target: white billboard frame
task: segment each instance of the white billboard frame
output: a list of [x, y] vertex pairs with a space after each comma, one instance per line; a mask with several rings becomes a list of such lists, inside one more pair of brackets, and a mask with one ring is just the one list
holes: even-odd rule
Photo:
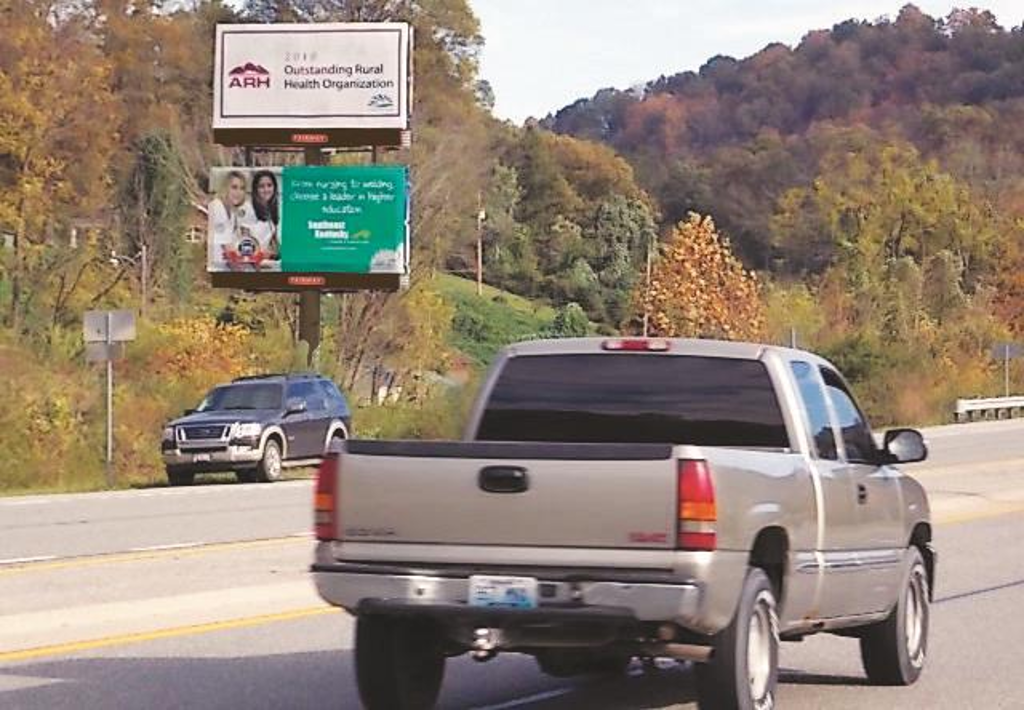
[[216, 30], [214, 77], [213, 129], [218, 132], [273, 130], [295, 132], [381, 130], [408, 131], [412, 104], [412, 28], [405, 22], [376, 23], [218, 24]]

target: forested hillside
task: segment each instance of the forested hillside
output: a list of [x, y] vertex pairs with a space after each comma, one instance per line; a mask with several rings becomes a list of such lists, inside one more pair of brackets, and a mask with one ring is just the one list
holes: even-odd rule
[[639, 91], [606, 90], [550, 115], [543, 123], [557, 133], [604, 142], [626, 158], [660, 210], [662, 224], [674, 224], [692, 211], [713, 216], [747, 266], [758, 270], [766, 284], [769, 334], [780, 340], [791, 326], [803, 343], [827, 352], [848, 367], [876, 412], [889, 421], [944, 418], [954, 396], [995, 391], [991, 344], [1024, 333], [1024, 28], [1001, 28], [990, 13], [980, 10], [955, 11], [946, 18], [932, 18], [909, 4], [891, 19], [843, 22], [830, 29], [810, 31], [795, 48], [774, 43], [748, 58], [712, 57], [698, 71], [662, 76]]

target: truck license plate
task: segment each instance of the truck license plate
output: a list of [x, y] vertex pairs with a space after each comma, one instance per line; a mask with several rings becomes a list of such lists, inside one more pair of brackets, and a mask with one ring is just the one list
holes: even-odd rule
[[470, 606], [530, 609], [537, 607], [538, 583], [535, 578], [515, 577], [478, 576], [470, 576], [469, 595], [468, 602]]
[[194, 455], [194, 462], [211, 462], [211, 454], [204, 454], [200, 453]]

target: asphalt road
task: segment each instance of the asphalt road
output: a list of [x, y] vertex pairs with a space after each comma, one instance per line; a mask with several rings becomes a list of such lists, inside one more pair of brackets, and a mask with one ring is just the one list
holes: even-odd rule
[[[231, 484], [184, 489], [0, 499], [0, 708], [359, 708], [351, 667], [351, 619], [320, 604], [306, 574], [311, 545], [308, 535], [311, 483], [302, 481], [267, 486]], [[936, 540], [941, 555], [929, 665], [921, 681], [910, 689], [865, 687], [854, 641], [824, 635], [782, 647], [781, 708], [1024, 708], [1019, 678], [1024, 662], [1024, 555], [1019, 542], [1024, 536], [1024, 422], [996, 422], [928, 431], [932, 455], [930, 466], [913, 469], [929, 489], [938, 522]], [[530, 659], [509, 654], [482, 666], [464, 658], [449, 661], [441, 708], [695, 708], [690, 669], [670, 664], [656, 673], [633, 672], [617, 680], [557, 680], [542, 675]]]

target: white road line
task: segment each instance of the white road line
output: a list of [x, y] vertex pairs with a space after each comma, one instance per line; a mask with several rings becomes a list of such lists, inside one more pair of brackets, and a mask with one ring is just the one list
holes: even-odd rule
[[144, 552], [193, 548], [200, 547], [211, 543], [201, 541], [197, 542], [176, 543], [129, 548], [126, 552]]
[[49, 561], [57, 559], [57, 557], [52, 555], [46, 556], [37, 556], [17, 558], [13, 558], [0, 560], [0, 566], [22, 564], [36, 562]]
[[551, 699], [567, 695], [575, 691], [575, 688], [563, 688], [532, 695], [497, 704], [482, 706], [477, 706], [472, 710], [509, 710], [529, 704]]

